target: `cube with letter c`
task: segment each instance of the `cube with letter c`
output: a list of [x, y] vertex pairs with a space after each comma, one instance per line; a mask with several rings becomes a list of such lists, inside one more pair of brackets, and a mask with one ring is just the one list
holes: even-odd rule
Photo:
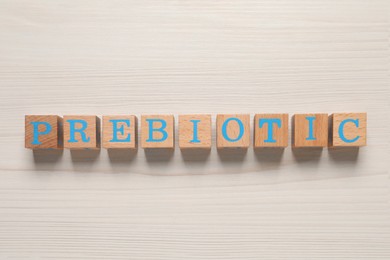
[[246, 149], [249, 147], [250, 139], [250, 114], [218, 114], [217, 117], [217, 149], [226, 148], [241, 148]]
[[174, 148], [174, 115], [141, 115], [141, 144], [142, 148]]
[[62, 133], [61, 129], [62, 125], [62, 118], [56, 115], [25, 115], [25, 148], [34, 149], [62, 149]]
[[98, 117], [93, 115], [65, 115], [64, 118], [64, 147], [68, 149], [100, 149], [100, 121]]
[[330, 143], [331, 147], [358, 147], [366, 145], [367, 125], [367, 113], [335, 113], [331, 115], [332, 129], [331, 138]]

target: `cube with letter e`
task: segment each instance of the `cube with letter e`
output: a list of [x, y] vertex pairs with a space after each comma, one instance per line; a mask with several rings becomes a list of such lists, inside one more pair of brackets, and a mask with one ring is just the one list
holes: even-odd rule
[[137, 149], [137, 138], [136, 134], [137, 126], [137, 117], [133, 115], [124, 115], [122, 116], [103, 116], [102, 137], [102, 144], [103, 148], [110, 149], [116, 149], [120, 148], [131, 149]]

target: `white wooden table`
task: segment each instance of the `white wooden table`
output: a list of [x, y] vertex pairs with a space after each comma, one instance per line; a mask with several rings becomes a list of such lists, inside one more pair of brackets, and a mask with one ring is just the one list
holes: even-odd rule
[[[159, 1], [0, 0], [0, 259], [338, 259], [390, 259], [389, 154], [389, 5], [386, 0], [258, 1], [163, 0]], [[24, 149], [24, 114], [131, 114], [166, 113], [170, 114], [203, 113], [238, 113], [256, 113], [287, 112], [291, 114], [305, 112], [368, 112], [368, 146], [357, 151], [292, 151], [290, 146], [284, 153], [253, 152], [250, 148], [246, 154], [234, 155], [216, 152], [215, 146], [209, 155], [183, 154], [177, 148], [172, 156], [156, 153], [146, 155], [141, 148], [136, 154], [70, 152], [43, 154]]]

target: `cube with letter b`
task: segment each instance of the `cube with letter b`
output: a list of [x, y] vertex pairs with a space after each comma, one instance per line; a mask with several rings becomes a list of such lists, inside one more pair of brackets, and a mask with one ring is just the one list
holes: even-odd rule
[[312, 147], [327, 147], [328, 143], [328, 114], [295, 114], [293, 118], [293, 129], [294, 129], [292, 138], [293, 148]]
[[174, 115], [141, 115], [141, 144], [142, 148], [174, 148]]
[[288, 146], [288, 114], [256, 114], [254, 120], [254, 148], [275, 147], [284, 148]]
[[212, 136], [211, 129], [211, 115], [206, 115], [197, 114], [193, 115], [179, 115], [179, 147], [182, 149], [198, 148], [199, 149], [211, 149], [211, 141]]
[[56, 115], [25, 115], [25, 147], [31, 149], [62, 149], [62, 133], [61, 129], [62, 123], [62, 118]]
[[250, 121], [249, 123], [250, 115], [248, 114], [237, 114], [233, 115], [225, 114], [218, 114], [217, 117], [217, 149], [226, 148], [241, 148], [246, 149], [249, 147], [250, 139]]
[[330, 143], [331, 147], [358, 147], [366, 145], [366, 141], [367, 113], [335, 113], [331, 115], [332, 130]]
[[93, 115], [89, 116], [90, 115], [65, 115], [64, 118], [64, 147], [70, 149], [100, 149], [100, 121], [98, 117]]
[[137, 117], [133, 115], [124, 115], [122, 116], [103, 116], [102, 137], [102, 146], [107, 149], [116, 149], [120, 148], [131, 149], [137, 149], [137, 138], [136, 134], [137, 128]]

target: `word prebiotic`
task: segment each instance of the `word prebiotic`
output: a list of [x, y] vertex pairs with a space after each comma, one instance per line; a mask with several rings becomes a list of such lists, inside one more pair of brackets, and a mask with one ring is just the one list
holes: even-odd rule
[[[102, 116], [102, 132], [100, 118], [96, 116], [78, 115], [66, 115], [62, 117], [55, 115], [25, 115], [25, 147], [32, 149], [100, 149], [100, 146], [107, 149], [137, 149], [138, 118], [133, 115]], [[293, 148], [310, 147], [357, 147], [366, 145], [367, 113], [336, 113], [329, 116], [325, 114], [295, 114], [292, 118], [292, 127], [291, 140]], [[289, 118], [288, 114], [255, 114], [254, 119], [254, 135], [253, 142], [254, 148], [263, 148], [269, 147], [284, 148], [288, 146]], [[238, 148], [247, 149], [250, 145], [250, 114], [219, 114], [216, 118], [216, 144], [218, 149], [229, 148]], [[146, 149], [163, 148], [174, 148], [175, 138], [175, 119], [173, 115], [142, 115], [140, 121], [140, 139], [141, 147]], [[178, 130], [179, 148], [184, 149], [211, 149], [212, 143], [212, 124], [211, 115], [195, 114], [197, 115], [178, 115]]]

